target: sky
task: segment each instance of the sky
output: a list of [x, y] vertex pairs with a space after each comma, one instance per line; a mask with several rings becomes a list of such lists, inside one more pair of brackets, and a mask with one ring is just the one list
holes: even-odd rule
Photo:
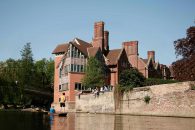
[[76, 37], [88, 42], [91, 42], [93, 37], [93, 30], [94, 22], [101, 21], [105, 21], [105, 30], [109, 30], [109, 41], [110, 49], [122, 48], [122, 42], [127, 41], [135, 40], [139, 41], [139, 56], [143, 58], [147, 58], [147, 51], [151, 50], [155, 50], [155, 59], [161, 63], [169, 65], [176, 60], [176, 57], [173, 42], [178, 39], [186, 36], [186, 29], [191, 26], [195, 26], [195, 0], [119, 0], [0, 0], [0, 61], [4, 61], [9, 58], [17, 59], [21, 58], [20, 52], [26, 43], [31, 42], [32, 51], [34, 60], [39, 60], [43, 58], [54, 58], [54, 55], [51, 54], [57, 45], [73, 40]]

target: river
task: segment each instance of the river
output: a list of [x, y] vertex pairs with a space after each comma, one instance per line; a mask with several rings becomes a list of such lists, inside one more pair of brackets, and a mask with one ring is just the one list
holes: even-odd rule
[[95, 114], [73, 113], [69, 113], [67, 117], [50, 116], [46, 114], [40, 113], [25, 112], [9, 111], [0, 111], [0, 130], [195, 130], [195, 118], [186, 118], [164, 117], [141, 116], [118, 115]]

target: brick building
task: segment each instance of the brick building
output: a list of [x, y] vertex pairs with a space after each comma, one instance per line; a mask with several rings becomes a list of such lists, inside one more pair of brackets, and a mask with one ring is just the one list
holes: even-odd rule
[[69, 109], [74, 108], [75, 106], [75, 95], [81, 90], [86, 89], [81, 85], [81, 80], [85, 74], [84, 71], [89, 57], [95, 57], [105, 65], [107, 69], [105, 76], [105, 81], [106, 81], [105, 85], [110, 85], [114, 86], [118, 84], [120, 72], [131, 67], [136, 67], [146, 78], [151, 77], [165, 78], [168, 76], [167, 73], [166, 66], [162, 65], [155, 61], [155, 51], [148, 51], [148, 58], [144, 59], [140, 58], [138, 52], [138, 41], [134, 41], [124, 42], [121, 49], [117, 49], [111, 50], [109, 48], [109, 32], [104, 30], [104, 22], [101, 21], [94, 24], [94, 34], [93, 41], [90, 43], [84, 41], [80, 39], [76, 38], [71, 41], [67, 43], [61, 44], [56, 47], [52, 53], [55, 54], [55, 63], [54, 86], [54, 100], [53, 104], [55, 105], [59, 104], [59, 98], [62, 93], [65, 92], [68, 101], [68, 105]]

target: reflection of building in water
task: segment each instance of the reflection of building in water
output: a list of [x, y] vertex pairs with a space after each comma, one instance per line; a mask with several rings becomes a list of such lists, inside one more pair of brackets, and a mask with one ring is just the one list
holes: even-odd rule
[[86, 114], [80, 113], [82, 114], [76, 113], [69, 113], [67, 117], [62, 117], [54, 116], [53, 124], [51, 126], [51, 130], [152, 130], [150, 129], [157, 130], [161, 129], [166, 130], [185, 130], [183, 129], [190, 130], [194, 130], [195, 126], [195, 119], [191, 118], [183, 118], [163, 117], [142, 116], [118, 115], [114, 115], [100, 114]]
[[96, 114], [78, 114], [75, 119], [76, 120], [75, 123], [76, 126], [75, 127], [76, 129], [74, 130], [114, 130], [114, 117], [116, 116], [112, 115]]
[[53, 120], [51, 124], [51, 130], [75, 130], [75, 113], [69, 113], [67, 117], [64, 117], [54, 116]]

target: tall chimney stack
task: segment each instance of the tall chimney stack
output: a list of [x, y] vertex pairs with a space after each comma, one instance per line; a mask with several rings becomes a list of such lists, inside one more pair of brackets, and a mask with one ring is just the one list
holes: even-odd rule
[[128, 56], [133, 55], [138, 55], [138, 41], [126, 41], [128, 42], [123, 42], [123, 47], [124, 47], [126, 51]]
[[155, 64], [155, 51], [149, 51], [147, 52], [148, 58], [148, 59], [152, 58], [152, 60]]
[[109, 32], [108, 31], [104, 31], [104, 49], [106, 56], [109, 51]]
[[104, 22], [102, 21], [98, 22], [95, 22], [94, 27], [94, 34], [93, 43], [93, 47], [100, 47], [100, 48], [103, 52], [104, 48]]

